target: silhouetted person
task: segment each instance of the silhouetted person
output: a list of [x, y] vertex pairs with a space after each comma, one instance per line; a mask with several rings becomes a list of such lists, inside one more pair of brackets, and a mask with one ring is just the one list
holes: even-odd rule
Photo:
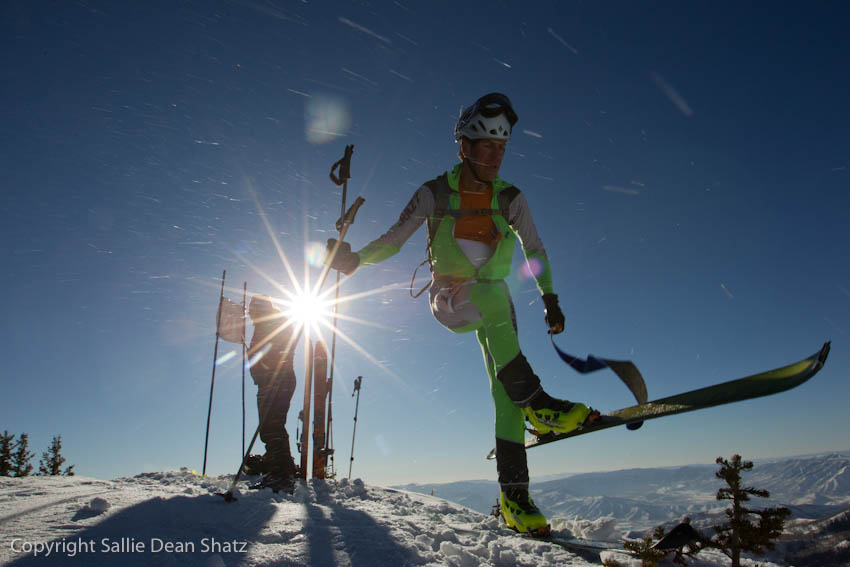
[[253, 363], [250, 368], [251, 375], [258, 388], [257, 401], [260, 437], [266, 448], [264, 456], [250, 455], [246, 461], [246, 471], [250, 473], [264, 473], [268, 480], [289, 480], [294, 478], [296, 470], [290, 449], [289, 437], [285, 428], [286, 418], [296, 385], [296, 378], [293, 366], [294, 345], [291, 327], [267, 295], [255, 295], [250, 302], [249, 315], [255, 327], [249, 351], [249, 360]]

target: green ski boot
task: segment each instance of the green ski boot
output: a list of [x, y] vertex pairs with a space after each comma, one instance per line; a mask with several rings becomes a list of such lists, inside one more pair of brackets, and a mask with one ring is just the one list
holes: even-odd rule
[[526, 419], [531, 424], [535, 434], [542, 435], [550, 433], [560, 434], [575, 430], [586, 423], [593, 423], [599, 419], [599, 412], [581, 403], [576, 403], [553, 398], [542, 391], [530, 401], [529, 405], [522, 409]]
[[536, 506], [530, 496], [527, 488], [509, 488], [506, 490], [502, 490], [500, 495], [501, 515], [508, 527], [522, 533], [527, 533], [535, 537], [541, 537], [549, 535], [551, 529], [545, 517]]

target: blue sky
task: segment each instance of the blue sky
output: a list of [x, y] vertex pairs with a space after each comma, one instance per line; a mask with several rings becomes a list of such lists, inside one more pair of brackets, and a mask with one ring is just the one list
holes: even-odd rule
[[[305, 249], [333, 235], [341, 194], [326, 175], [347, 144], [356, 145], [348, 196], [367, 199], [348, 238], [357, 249], [390, 227], [417, 186], [455, 164], [454, 121], [461, 106], [492, 90], [509, 94], [520, 117], [500, 174], [525, 192], [551, 261], [568, 328], [557, 343], [568, 352], [631, 359], [642, 369], [652, 399], [794, 362], [833, 339], [830, 361], [818, 377], [791, 393], [647, 423], [637, 433], [616, 429], [531, 451], [531, 475], [712, 461], [735, 452], [754, 458], [848, 449], [846, 412], [850, 283], [848, 134], [847, 7], [843, 4], [636, 3], [496, 2], [242, 2], [75, 3], [7, 2], [0, 8], [0, 160], [2, 284], [8, 298], [1, 323], [0, 428], [29, 433], [38, 457], [54, 434], [62, 434], [65, 454], [80, 474], [104, 478], [202, 464], [219, 277], [225, 268], [235, 301], [245, 280], [250, 291], [280, 295], [255, 267], [289, 289], [293, 287], [258, 212], [262, 209], [299, 279], [305, 278]], [[475, 336], [450, 334], [432, 319], [425, 299], [410, 300], [405, 286], [424, 254], [424, 228], [390, 261], [360, 271], [344, 283], [343, 295], [388, 288], [344, 305], [344, 315], [373, 322], [339, 324], [372, 358], [343, 343], [338, 346], [334, 411], [337, 470], [347, 475], [353, 413], [352, 382], [364, 375], [353, 473], [375, 484], [495, 477], [495, 466], [482, 458], [493, 445], [492, 404]], [[608, 410], [630, 405], [629, 394], [611, 373], [577, 376], [558, 360], [548, 341], [541, 304], [533, 282], [510, 277], [524, 351], [550, 393]], [[237, 360], [218, 368], [208, 471], [219, 475], [236, 469], [241, 445], [241, 371]], [[249, 437], [256, 423], [255, 388], [248, 377]], [[292, 435], [301, 403], [298, 391], [287, 421]], [[296, 368], [303, 385], [301, 347]]]

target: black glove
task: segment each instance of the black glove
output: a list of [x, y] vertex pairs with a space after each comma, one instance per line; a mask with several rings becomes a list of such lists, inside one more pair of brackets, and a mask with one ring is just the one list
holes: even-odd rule
[[547, 325], [553, 334], [558, 334], [564, 331], [565, 318], [560, 308], [557, 295], [551, 293], [542, 295], [545, 308], [545, 320]]
[[356, 270], [360, 263], [360, 259], [358, 255], [351, 251], [351, 247], [348, 242], [342, 241], [336, 251], [336, 254], [332, 255], [337, 244], [337, 239], [331, 239], [327, 240], [327, 254], [325, 260], [325, 264], [327, 264], [333, 269], [340, 271], [346, 275], [351, 275]]

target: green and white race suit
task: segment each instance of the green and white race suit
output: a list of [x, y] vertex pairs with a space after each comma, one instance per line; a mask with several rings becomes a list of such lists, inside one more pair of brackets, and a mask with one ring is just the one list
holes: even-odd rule
[[[491, 217], [500, 236], [494, 245], [458, 239], [454, 236], [455, 215], [461, 208], [461, 198], [458, 187], [461, 168], [460, 163], [443, 176], [421, 186], [413, 196], [395, 224], [384, 234], [357, 252], [361, 266], [376, 264], [394, 256], [423, 223], [429, 221], [430, 258], [433, 280], [430, 292], [430, 306], [435, 319], [455, 333], [476, 332], [483, 354], [496, 411], [496, 438], [522, 444], [524, 436], [524, 416], [518, 405], [510, 399], [496, 376], [501, 368], [520, 354], [513, 303], [505, 279], [510, 272], [515, 244], [518, 240], [528, 262], [537, 267], [533, 272], [540, 294], [553, 293], [550, 264], [524, 195], [510, 184], [497, 177], [492, 184]], [[441, 182], [448, 187], [447, 213], [437, 223], [439, 192], [433, 188]], [[511, 198], [507, 204], [500, 194], [510, 191]]]

